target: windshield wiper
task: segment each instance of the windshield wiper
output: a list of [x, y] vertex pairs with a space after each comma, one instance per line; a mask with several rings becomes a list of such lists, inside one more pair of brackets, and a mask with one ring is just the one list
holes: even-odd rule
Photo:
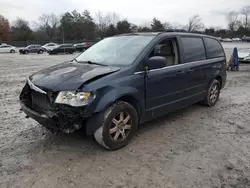
[[75, 59], [71, 60], [74, 61], [77, 63], [80, 63]]
[[92, 64], [103, 66], [108, 66], [105, 64], [99, 63], [91, 61], [82, 61], [83, 63]]
[[77, 63], [82, 63], [93, 64], [103, 66], [109, 66], [105, 64], [104, 64], [91, 61], [79, 61], [76, 59], [71, 60], [74, 61]]

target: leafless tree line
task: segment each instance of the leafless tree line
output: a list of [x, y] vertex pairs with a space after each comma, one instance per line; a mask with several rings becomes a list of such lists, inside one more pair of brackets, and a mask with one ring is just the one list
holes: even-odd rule
[[237, 11], [232, 11], [230, 12], [226, 15], [228, 23], [228, 29], [231, 31], [235, 31], [241, 28], [242, 28], [246, 31], [249, 31], [250, 29], [250, 5], [242, 8], [241, 10]]

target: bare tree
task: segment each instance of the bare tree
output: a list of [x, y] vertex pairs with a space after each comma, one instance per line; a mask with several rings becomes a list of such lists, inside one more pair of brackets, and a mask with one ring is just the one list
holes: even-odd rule
[[111, 24], [116, 25], [120, 20], [120, 18], [118, 14], [114, 12], [110, 13], [109, 12], [106, 16], [109, 20]]
[[240, 12], [241, 12], [241, 13], [243, 17], [243, 21], [242, 19], [243, 25], [243, 26], [247, 32], [248, 28], [249, 26], [250, 28], [250, 5], [243, 7]]
[[172, 24], [168, 22], [164, 22], [163, 25], [164, 29], [173, 29]]
[[238, 12], [232, 11], [230, 12], [226, 15], [226, 16], [228, 23], [228, 27], [230, 31], [234, 31], [237, 30], [237, 29], [239, 25], [239, 21], [238, 16], [240, 14], [236, 13]]
[[49, 38], [51, 41], [52, 39], [55, 35], [59, 24], [59, 19], [55, 14], [51, 13], [52, 14], [44, 14], [39, 17], [37, 25], [38, 25], [38, 29], [43, 31]]
[[20, 40], [25, 41], [29, 40], [33, 38], [33, 32], [30, 27], [29, 23], [30, 22], [21, 18], [17, 17], [18, 18], [14, 21], [13, 21], [11, 29], [12, 35], [12, 39], [16, 40]]
[[177, 22], [173, 22], [172, 24], [171, 22], [171, 26], [173, 30], [184, 30], [185, 28], [185, 26]]
[[98, 35], [102, 38], [104, 37], [107, 31], [111, 24], [112, 26], [113, 24], [114, 28], [119, 21], [119, 16], [115, 13], [114, 12], [112, 13], [103, 14], [102, 12], [98, 11], [96, 14], [97, 30]]
[[187, 26], [186, 27], [189, 32], [192, 31], [199, 31], [204, 29], [205, 27], [203, 23], [202, 24], [202, 20], [200, 16], [198, 15], [194, 15], [194, 16], [190, 18]]

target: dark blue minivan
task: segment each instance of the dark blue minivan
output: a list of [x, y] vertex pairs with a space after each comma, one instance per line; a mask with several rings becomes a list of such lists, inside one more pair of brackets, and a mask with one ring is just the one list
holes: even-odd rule
[[133, 33], [120, 35], [103, 39], [71, 61], [60, 64], [37, 72], [29, 77], [20, 95], [20, 102], [22, 110], [30, 117], [34, 119], [42, 125], [53, 132], [61, 131], [71, 133], [82, 128], [86, 130], [87, 135], [93, 135], [98, 143], [108, 149], [115, 150], [127, 145], [136, 133], [138, 124], [151, 120], [172, 111], [200, 102], [210, 107], [215, 105], [218, 100], [221, 89], [224, 87], [226, 79], [226, 57], [222, 46], [217, 39], [209, 36], [194, 34], [170, 32], [160, 33]]

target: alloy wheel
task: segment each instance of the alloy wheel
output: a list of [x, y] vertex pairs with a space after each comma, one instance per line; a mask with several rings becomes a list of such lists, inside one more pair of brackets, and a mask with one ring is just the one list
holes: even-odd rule
[[219, 93], [219, 88], [217, 84], [214, 84], [211, 89], [210, 95], [209, 98], [211, 102], [211, 103], [215, 103], [218, 97]]
[[117, 114], [112, 120], [109, 131], [110, 138], [114, 141], [124, 141], [128, 136], [131, 130], [132, 126], [132, 119], [130, 115], [128, 113], [124, 112], [121, 112]]

